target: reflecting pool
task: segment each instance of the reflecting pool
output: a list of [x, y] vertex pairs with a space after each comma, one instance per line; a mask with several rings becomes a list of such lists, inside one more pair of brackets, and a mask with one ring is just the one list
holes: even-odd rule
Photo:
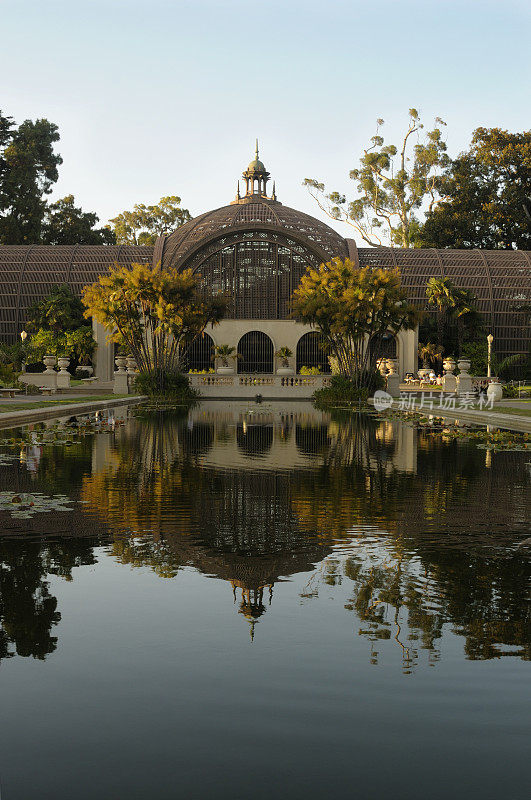
[[204, 403], [187, 413], [138, 416], [121, 408], [104, 417], [74, 418], [0, 432], [0, 791], [2, 800], [37, 798], [325, 798], [341, 792], [366, 798], [527, 798], [530, 721], [530, 518], [531, 452], [484, 450], [474, 441], [435, 434], [413, 423], [361, 413], [325, 414], [304, 403]]

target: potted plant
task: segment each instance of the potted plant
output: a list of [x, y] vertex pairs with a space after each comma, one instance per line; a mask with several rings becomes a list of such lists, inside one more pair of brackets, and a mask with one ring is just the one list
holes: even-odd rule
[[236, 352], [236, 348], [225, 344], [219, 345], [214, 348], [214, 358], [218, 358], [221, 362], [221, 365], [216, 370], [218, 374], [234, 374], [234, 366], [230, 366], [229, 361], [242, 357]]
[[293, 357], [293, 354], [289, 347], [283, 346], [274, 354], [279, 360], [280, 358], [281, 366], [277, 370], [277, 374], [282, 375], [289, 375], [293, 374], [294, 370], [290, 366], [289, 359]]

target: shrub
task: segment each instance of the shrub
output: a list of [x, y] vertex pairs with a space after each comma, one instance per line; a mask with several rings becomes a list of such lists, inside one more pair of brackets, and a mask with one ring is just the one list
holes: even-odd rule
[[136, 375], [134, 383], [135, 390], [140, 394], [188, 402], [195, 400], [200, 396], [198, 392], [191, 387], [187, 376], [181, 373], [163, 372], [163, 374], [150, 372], [141, 372]]
[[320, 375], [321, 373], [319, 367], [314, 367], [302, 366], [300, 369], [299, 374], [302, 375]]
[[504, 398], [518, 398], [518, 392], [517, 388], [513, 385], [503, 385], [502, 388]]
[[363, 385], [359, 387], [351, 380], [343, 376], [336, 375], [331, 378], [330, 386], [316, 391], [313, 397], [315, 403], [318, 408], [324, 408], [340, 404], [344, 404], [357, 403], [361, 401], [366, 401], [371, 394], [377, 389], [382, 388], [384, 384], [384, 380], [378, 371], [373, 373], [368, 373], [363, 379]]
[[80, 366], [76, 368], [75, 373], [77, 378], [79, 379], [83, 379], [90, 378], [92, 373], [88, 370]]

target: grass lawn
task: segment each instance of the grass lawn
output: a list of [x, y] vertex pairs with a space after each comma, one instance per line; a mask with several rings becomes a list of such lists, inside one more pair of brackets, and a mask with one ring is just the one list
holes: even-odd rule
[[96, 395], [63, 400], [38, 401], [25, 403], [0, 403], [0, 414], [5, 413], [22, 410], [30, 410], [44, 408], [59, 405], [68, 405], [87, 402], [95, 402], [104, 400], [119, 399], [127, 395], [112, 395]]
[[499, 406], [494, 406], [493, 412], [495, 413], [499, 412], [503, 414], [509, 414], [523, 416], [531, 416], [531, 408], [522, 408]]

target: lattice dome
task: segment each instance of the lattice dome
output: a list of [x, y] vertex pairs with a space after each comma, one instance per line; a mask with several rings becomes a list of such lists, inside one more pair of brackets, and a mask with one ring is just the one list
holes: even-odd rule
[[320, 261], [329, 259], [335, 256], [345, 257], [348, 253], [345, 239], [323, 222], [306, 214], [265, 198], [254, 196], [250, 201], [231, 204], [203, 214], [191, 220], [158, 243], [158, 256], [164, 265], [185, 268], [199, 247], [205, 246], [213, 239], [237, 231], [243, 233], [250, 230], [286, 234], [311, 251]]

